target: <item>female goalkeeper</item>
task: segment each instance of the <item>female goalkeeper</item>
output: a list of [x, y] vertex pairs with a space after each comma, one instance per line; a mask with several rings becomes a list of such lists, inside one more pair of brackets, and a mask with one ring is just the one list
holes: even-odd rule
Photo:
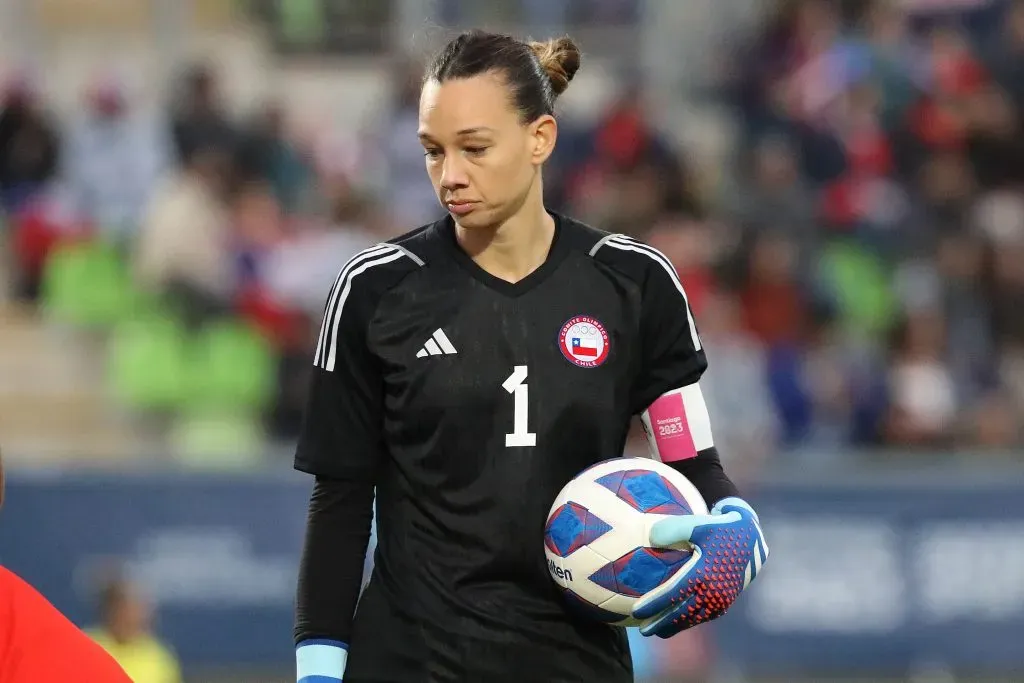
[[[698, 381], [708, 364], [679, 277], [663, 254], [629, 237], [608, 234], [545, 209], [541, 172], [557, 141], [554, 101], [580, 67], [580, 51], [568, 37], [533, 45], [502, 35], [471, 31], [452, 40], [429, 66], [421, 92], [418, 135], [428, 174], [447, 217], [358, 254], [342, 267], [327, 299], [315, 361], [315, 373], [295, 466], [315, 476], [299, 582], [296, 631], [298, 679], [301, 683], [580, 682], [624, 683], [633, 679], [625, 630], [570, 614], [547, 571], [542, 540], [547, 511], [560, 489], [576, 474], [598, 461], [621, 456], [632, 416], [675, 429], [653, 431], [652, 454], [676, 467], [696, 485], [713, 511], [705, 517], [670, 518], [653, 528], [651, 542], [661, 546], [689, 540], [701, 549], [700, 559], [677, 576], [668, 595], [639, 602], [634, 615], [646, 621], [642, 633], [664, 637], [722, 615], [768, 557], [756, 515], [722, 471]], [[357, 604], [375, 493], [379, 541], [372, 578]]]

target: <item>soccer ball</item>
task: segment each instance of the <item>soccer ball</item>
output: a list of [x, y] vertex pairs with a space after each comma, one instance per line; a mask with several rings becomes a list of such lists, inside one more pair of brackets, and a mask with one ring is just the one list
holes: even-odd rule
[[551, 507], [545, 530], [545, 553], [550, 574], [563, 591], [572, 607], [597, 620], [623, 626], [635, 626], [638, 622], [630, 616], [634, 602], [666, 582], [682, 568], [692, 556], [692, 547], [687, 543], [670, 549], [656, 548], [649, 545], [650, 528], [655, 522], [670, 515], [707, 514], [708, 510], [701, 495], [686, 477], [667, 465], [647, 458], [616, 458], [596, 464], [580, 473], [563, 488]]

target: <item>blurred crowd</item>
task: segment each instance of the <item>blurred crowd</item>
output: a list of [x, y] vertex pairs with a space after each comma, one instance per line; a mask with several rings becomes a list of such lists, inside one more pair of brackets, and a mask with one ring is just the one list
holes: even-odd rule
[[1024, 401], [1024, 339], [1020, 315], [1024, 278], [1024, 2], [985, 3], [795, 0], [778, 3], [769, 20], [735, 49], [721, 95], [736, 115], [739, 143], [725, 170], [690, 168], [645, 121], [634, 92], [625, 95], [581, 146], [566, 145], [558, 197], [575, 213], [603, 227], [641, 235], [672, 257], [688, 290], [712, 365], [704, 385], [725, 456], [750, 465], [775, 454], [802, 462], [832, 461], [853, 446], [887, 451], [1004, 450], [1020, 444]]
[[733, 369], [749, 365], [762, 378], [769, 400], [759, 407], [738, 377], [726, 387], [727, 403], [745, 402], [744, 413], [771, 414], [780, 443], [810, 446], [810, 457], [820, 457], [840, 443], [934, 449], [954, 447], [1000, 449], [1018, 445], [1024, 399], [1023, 350], [1019, 312], [1024, 277], [1024, 2], [835, 2], [804, 0], [781, 3], [778, 13], [740, 55], [731, 94], [743, 120], [743, 132], [734, 180], [718, 197], [715, 219], [703, 222], [701, 242], [724, 247], [697, 268], [715, 267], [721, 275], [703, 318], [713, 355], [723, 332], [741, 363], [720, 363]]
[[[246, 118], [231, 117], [223, 103], [216, 71], [200, 64], [184, 73], [175, 95], [164, 111], [152, 112], [135, 106], [128, 83], [103, 73], [84, 92], [84, 105], [75, 121], [56, 121], [33, 82], [21, 76], [8, 82], [0, 115], [0, 205], [7, 218], [10, 248], [15, 266], [14, 295], [23, 301], [46, 308], [61, 275], [52, 276], [54, 255], [83, 243], [108, 246], [125, 265], [142, 297], [191, 334], [228, 319], [257, 331], [275, 356], [279, 381], [266, 401], [268, 434], [287, 440], [298, 430], [309, 366], [325, 295], [341, 264], [357, 251], [392, 236], [383, 214], [352, 181], [356, 149], [337, 137], [289, 129], [285, 109], [272, 101]], [[148, 318], [148, 311], [127, 310], [123, 317]]]
[[[778, 2], [758, 32], [727, 48], [733, 64], [719, 90], [739, 124], [735, 152], [720, 168], [700, 168], [649, 121], [640, 85], [625, 87], [595, 122], [562, 121], [558, 150], [545, 175], [550, 206], [603, 228], [644, 238], [672, 258], [688, 291], [712, 365], [704, 385], [723, 452], [739, 463], [756, 463], [767, 457], [832, 458], [850, 446], [910, 449], [1001, 448], [1020, 445], [1024, 398], [1024, 318], [1014, 313], [1024, 302], [1024, 1], [987, 3], [793, 0]], [[396, 66], [393, 99], [368, 129], [349, 136], [294, 129], [284, 105], [272, 102], [244, 119], [226, 113], [215, 70], [197, 66], [184, 74], [173, 98], [159, 115], [134, 107], [130, 90], [111, 77], [97, 78], [74, 121], [55, 120], [31, 78], [15, 77], [6, 84], [0, 114], [0, 199], [16, 271], [15, 296], [45, 306], [47, 265], [55, 249], [68, 242], [101, 241], [116, 248], [139, 288], [157, 298], [191, 331], [227, 317], [256, 328], [274, 351], [277, 383], [267, 407], [266, 427], [274, 438], [293, 439], [298, 427], [324, 295], [340, 264], [359, 250], [440, 216], [415, 139], [419, 68], [411, 63]]]

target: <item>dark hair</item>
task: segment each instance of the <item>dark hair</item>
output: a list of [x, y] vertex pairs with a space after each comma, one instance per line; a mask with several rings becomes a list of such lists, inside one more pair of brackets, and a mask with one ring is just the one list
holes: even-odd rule
[[523, 42], [511, 36], [476, 30], [460, 34], [443, 48], [428, 66], [424, 81], [433, 80], [439, 83], [454, 79], [463, 79], [494, 71], [504, 77], [510, 90], [513, 104], [519, 111], [524, 122], [530, 122], [543, 115], [553, 113], [555, 100], [565, 90], [580, 67], [581, 57], [580, 50], [571, 38], [566, 36], [542, 42]]

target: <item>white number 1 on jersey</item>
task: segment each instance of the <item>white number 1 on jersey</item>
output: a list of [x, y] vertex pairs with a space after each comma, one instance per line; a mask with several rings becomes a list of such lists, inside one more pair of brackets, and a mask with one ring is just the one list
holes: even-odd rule
[[514, 372], [505, 380], [502, 386], [508, 393], [513, 394], [514, 404], [513, 431], [505, 435], [505, 447], [536, 447], [536, 434], [528, 431], [528, 386], [524, 383], [528, 374], [528, 368], [524, 365], [514, 366]]

